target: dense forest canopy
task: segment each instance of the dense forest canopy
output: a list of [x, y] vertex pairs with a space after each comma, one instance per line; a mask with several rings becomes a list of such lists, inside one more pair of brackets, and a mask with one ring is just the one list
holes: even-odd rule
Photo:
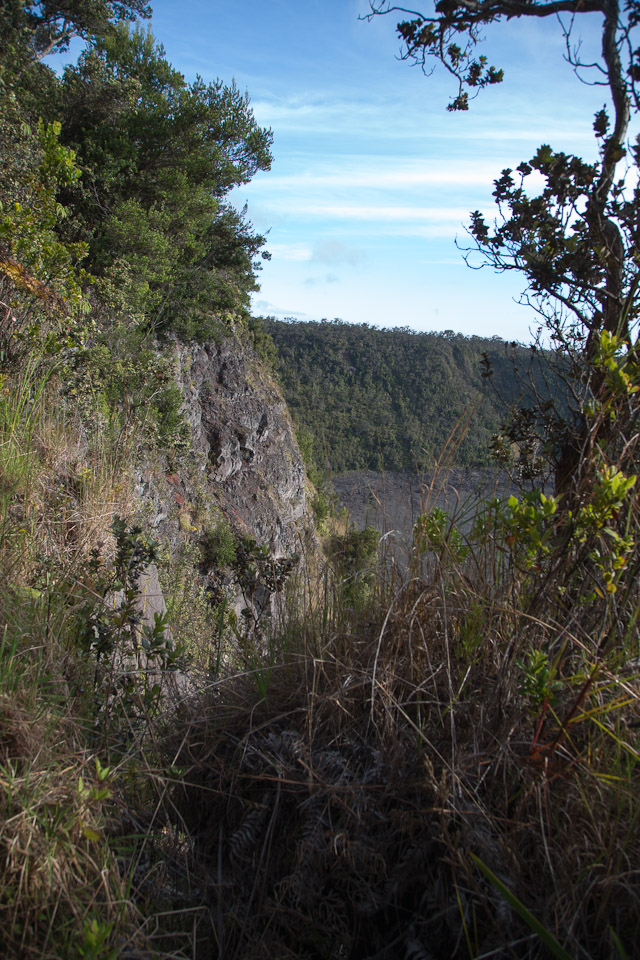
[[[27, 3], [11, 0], [3, 5], [0, 45], [0, 116], [4, 170], [0, 180], [0, 201], [4, 215], [1, 236], [3, 262], [14, 260], [28, 271], [36, 267], [38, 238], [34, 235], [31, 252], [27, 251], [24, 233], [26, 209], [39, 206], [35, 182], [46, 179], [53, 203], [49, 227], [70, 263], [78, 263], [97, 280], [98, 298], [108, 307], [124, 302], [148, 330], [202, 340], [213, 336], [226, 317], [246, 318], [265, 241], [227, 200], [230, 191], [271, 165], [271, 132], [256, 124], [248, 99], [233, 83], [194, 81], [190, 83], [171, 65], [150, 32], [126, 22], [150, 11], [141, 0], [125, 3]], [[65, 49], [73, 35], [88, 41], [78, 60], [58, 77], [42, 60], [49, 53]], [[42, 138], [55, 130], [55, 140], [77, 172], [72, 176], [55, 175], [50, 163], [42, 168]], [[39, 280], [56, 288], [56, 274], [40, 263]]]
[[[494, 338], [466, 337], [449, 333], [416, 333], [405, 327], [380, 330], [365, 323], [354, 325], [338, 321], [317, 323], [268, 320], [264, 323], [278, 350], [277, 366], [287, 402], [300, 429], [303, 445], [313, 439], [315, 463], [337, 472], [355, 469], [418, 469], [431, 466], [447, 450], [453, 462], [462, 466], [487, 463], [492, 435], [497, 433], [509, 407], [531, 394], [531, 383], [514, 375], [514, 359], [528, 372], [541, 393], [550, 394], [539, 363], [540, 354]], [[492, 385], [483, 376], [489, 362], [493, 370]]]

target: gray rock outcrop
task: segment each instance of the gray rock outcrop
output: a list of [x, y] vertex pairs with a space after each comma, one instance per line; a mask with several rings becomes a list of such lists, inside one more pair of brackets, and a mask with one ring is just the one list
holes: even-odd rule
[[[137, 490], [149, 527], [175, 558], [191, 544], [195, 546], [223, 520], [237, 539], [247, 538], [268, 551], [268, 557], [283, 564], [282, 570], [291, 569], [308, 548], [314, 549], [311, 520], [307, 514], [304, 467], [286, 405], [269, 371], [261, 364], [251, 347], [232, 336], [214, 344], [174, 344], [175, 379], [184, 397], [183, 414], [190, 427], [191, 437], [188, 452], [174, 458], [145, 464], [137, 478]], [[228, 601], [239, 616], [247, 607], [257, 620], [270, 606], [274, 612], [274, 592], [267, 577], [248, 591], [219, 569], [206, 570], [206, 562], [199, 572], [212, 590], [224, 590]]]
[[272, 379], [263, 369], [251, 349], [230, 338], [218, 344], [196, 345], [176, 350], [177, 372], [185, 398], [185, 414], [192, 429], [192, 448], [200, 462], [199, 466], [222, 511], [235, 529], [254, 537], [258, 543], [268, 545], [274, 558], [289, 556], [299, 550], [301, 526], [305, 513], [305, 472], [284, 400]]

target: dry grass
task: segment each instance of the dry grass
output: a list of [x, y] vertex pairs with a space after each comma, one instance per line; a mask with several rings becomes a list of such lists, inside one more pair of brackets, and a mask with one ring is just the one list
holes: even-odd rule
[[[438, 557], [418, 557], [410, 580], [399, 588], [395, 579], [357, 616], [336, 604], [334, 593], [305, 614], [266, 677], [247, 674], [216, 684], [197, 706], [179, 741], [169, 740], [186, 774], [181, 810], [209, 874], [209, 905], [216, 924], [215, 957], [365, 958], [603, 957], [632, 955], [640, 935], [640, 851], [637, 762], [640, 755], [640, 670], [623, 650], [598, 660], [579, 617], [545, 618], [543, 604], [523, 606], [528, 584], [498, 553], [494, 540], [462, 559], [444, 549]], [[558, 660], [553, 701], [536, 701], [526, 692], [527, 658], [535, 650]]]
[[4, 957], [32, 959], [88, 958], [193, 957], [205, 916], [196, 899], [190, 841], [174, 816], [170, 800], [171, 775], [154, 764], [153, 740], [144, 746], [132, 735], [126, 752], [108, 768], [101, 748], [92, 678], [93, 666], [70, 648], [69, 619], [57, 618], [56, 629], [46, 635], [46, 602], [42, 621], [17, 599], [0, 643], [0, 918]]
[[92, 551], [97, 548], [105, 558], [113, 555], [113, 537], [110, 529], [114, 515], [131, 516], [134, 504], [130, 454], [123, 450], [118, 452], [98, 410], [94, 412], [91, 438], [87, 436], [88, 425], [60, 395], [61, 384], [46, 369], [40, 370], [35, 363], [5, 385], [6, 399], [2, 406], [3, 422], [0, 426], [0, 544], [3, 555], [3, 571], [7, 582], [28, 584], [37, 579], [46, 564], [71, 578], [85, 567]]
[[[55, 405], [56, 385], [26, 370], [15, 398], [4, 401], [0, 443], [0, 627], [0, 924], [7, 956], [31, 958], [287, 958], [370, 960], [570, 956], [573, 960], [632, 956], [640, 939], [640, 845], [639, 826], [640, 692], [636, 545], [607, 580], [603, 575], [607, 538], [599, 527], [573, 540], [563, 514], [545, 516], [493, 504], [465, 536], [446, 515], [433, 513], [418, 524], [406, 574], [383, 556], [377, 581], [371, 582], [364, 543], [350, 543], [363, 566], [345, 574], [345, 554], [334, 553], [334, 570], [322, 568], [316, 555], [291, 588], [271, 635], [258, 631], [243, 640], [244, 671], [201, 683], [173, 712], [150, 709], [143, 726], [129, 721], [125, 692], [115, 736], [104, 721], [95, 652], [79, 642], [78, 611], [96, 597], [91, 552], [110, 557], [112, 515], [130, 513], [132, 497], [123, 449], [108, 432], [87, 435]], [[598, 516], [626, 533], [638, 530], [637, 500], [610, 501], [603, 480]], [[191, 618], [206, 639], [206, 616]], [[593, 486], [584, 489], [581, 503], [590, 505]]]
[[190, 861], [190, 846], [176, 821], [169, 831], [167, 773], [154, 764], [153, 745], [130, 736], [126, 751], [110, 767], [99, 745], [97, 689], [94, 682], [95, 660], [78, 640], [79, 612], [95, 600], [93, 552], [107, 562], [113, 553], [113, 514], [126, 516], [133, 506], [129, 461], [99, 429], [87, 440], [86, 423], [60, 401], [59, 384], [34, 362], [23, 367], [13, 380], [4, 379], [0, 410], [0, 929], [3, 956], [39, 960], [165, 957], [192, 958], [204, 916], [194, 904], [192, 876], [182, 876]]

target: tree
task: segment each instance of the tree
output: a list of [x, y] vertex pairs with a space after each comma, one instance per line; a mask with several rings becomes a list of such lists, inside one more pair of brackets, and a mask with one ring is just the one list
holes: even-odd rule
[[150, 33], [122, 25], [81, 55], [77, 64], [66, 69], [60, 89], [58, 111], [63, 121], [63, 142], [75, 150], [84, 175], [69, 196], [75, 215], [70, 227], [74, 239], [89, 242], [88, 266], [101, 278], [130, 278], [129, 306], [145, 315], [156, 328], [175, 331], [187, 339], [212, 336], [212, 315], [246, 310], [264, 238], [254, 233], [249, 222], [225, 200], [232, 187], [247, 183], [257, 171], [270, 168], [272, 131], [257, 126], [247, 95], [221, 81], [206, 84], [200, 77], [190, 84], [172, 67]]
[[81, 314], [86, 307], [82, 293], [84, 274], [79, 265], [87, 253], [84, 244], [62, 242], [56, 230], [68, 211], [57, 201], [60, 190], [76, 181], [80, 175], [73, 152], [59, 144], [60, 124], [39, 122], [35, 131], [21, 121], [14, 104], [0, 100], [0, 156], [2, 160], [0, 175], [0, 360], [4, 362], [30, 346], [28, 341], [36, 335], [45, 348], [57, 344], [55, 331], [63, 324], [69, 329], [70, 313]]
[[[199, 77], [191, 84], [168, 61], [150, 33], [125, 22], [150, 13], [144, 0], [68, 0], [64, 2], [7, 0], [0, 9], [0, 117], [4, 131], [0, 148], [6, 162], [0, 171], [0, 210], [18, 201], [22, 180], [15, 175], [19, 159], [8, 140], [24, 145], [20, 124], [36, 127], [41, 117], [60, 125], [60, 142], [76, 159], [83, 175], [72, 183], [59, 182], [60, 200], [70, 215], [57, 222], [54, 230], [68, 250], [87, 250], [86, 265], [100, 282], [99, 300], [118, 311], [125, 305], [130, 317], [143, 318], [144, 328], [176, 333], [184, 339], [208, 339], [223, 331], [229, 318], [245, 317], [261, 260], [264, 239], [227, 199], [229, 192], [271, 165], [271, 131], [257, 125], [246, 93], [219, 80], [208, 84]], [[88, 41], [76, 64], [68, 66], [61, 80], [43, 61], [48, 53], [64, 50], [74, 35]]]
[[56, 0], [4, 0], [0, 12], [0, 56], [6, 58], [7, 51], [11, 53], [18, 71], [27, 64], [38, 61], [51, 54], [67, 50], [72, 39], [78, 36], [89, 43], [113, 30], [114, 21], [151, 17], [151, 10], [146, 0]]
[[[640, 193], [628, 171], [640, 163], [640, 141], [630, 147], [627, 142], [631, 118], [639, 112], [640, 50], [634, 35], [640, 22], [640, 4], [635, 0], [579, 0], [438, 0], [430, 13], [421, 13], [381, 0], [372, 0], [370, 17], [392, 13], [408, 15], [396, 27], [403, 44], [402, 58], [418, 63], [427, 73], [430, 64], [440, 62], [458, 82], [449, 110], [468, 110], [470, 100], [486, 87], [503, 81], [503, 72], [478, 51], [484, 26], [494, 31], [502, 21], [550, 17], [558, 20], [566, 42], [567, 57], [581, 79], [590, 71], [590, 78], [607, 89], [610, 103], [596, 114], [593, 127], [598, 146], [598, 161], [590, 163], [542, 145], [534, 157], [514, 170], [506, 169], [495, 183], [494, 193], [500, 217], [493, 228], [478, 211], [472, 213], [470, 232], [476, 247], [497, 271], [517, 270], [527, 283], [523, 298], [538, 309], [565, 361], [564, 369], [576, 402], [570, 419], [538, 409], [537, 429], [554, 464], [557, 490], [575, 488], [589, 459], [587, 452], [612, 440], [612, 408], [604, 415], [613, 388], [605, 354], [625, 377], [635, 363], [640, 277]], [[601, 17], [601, 60], [586, 65], [580, 61], [579, 26], [586, 14]], [[526, 190], [533, 172], [543, 175], [544, 189], [532, 196]], [[620, 413], [629, 416], [632, 382], [619, 396]], [[592, 400], [599, 404], [601, 416], [594, 418]]]

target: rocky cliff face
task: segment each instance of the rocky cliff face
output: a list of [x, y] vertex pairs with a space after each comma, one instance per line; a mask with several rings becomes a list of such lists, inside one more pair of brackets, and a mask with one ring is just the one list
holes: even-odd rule
[[253, 536], [260, 545], [268, 545], [272, 555], [277, 558], [288, 556], [299, 550], [301, 528], [305, 514], [305, 473], [284, 400], [270, 376], [265, 373], [251, 349], [231, 338], [220, 343], [177, 350], [178, 375], [185, 397], [185, 414], [192, 429], [192, 447], [200, 468], [214, 497], [233, 528], [240, 533]]
[[[306, 509], [305, 472], [285, 403], [269, 372], [264, 369], [251, 347], [232, 336], [217, 344], [174, 345], [176, 378], [184, 397], [183, 412], [192, 432], [188, 453], [162, 462], [146, 463], [137, 479], [138, 492], [148, 522], [175, 559], [197, 545], [223, 521], [237, 539], [247, 538], [266, 550], [271, 561], [281, 561], [281, 570], [287, 571], [304, 551], [311, 525]], [[199, 567], [204, 581], [217, 590], [224, 589], [238, 614], [246, 607], [263, 611], [272, 601], [269, 577], [251, 588], [251, 598], [233, 582], [232, 573], [222, 574], [215, 564], [207, 571], [206, 562]]]

